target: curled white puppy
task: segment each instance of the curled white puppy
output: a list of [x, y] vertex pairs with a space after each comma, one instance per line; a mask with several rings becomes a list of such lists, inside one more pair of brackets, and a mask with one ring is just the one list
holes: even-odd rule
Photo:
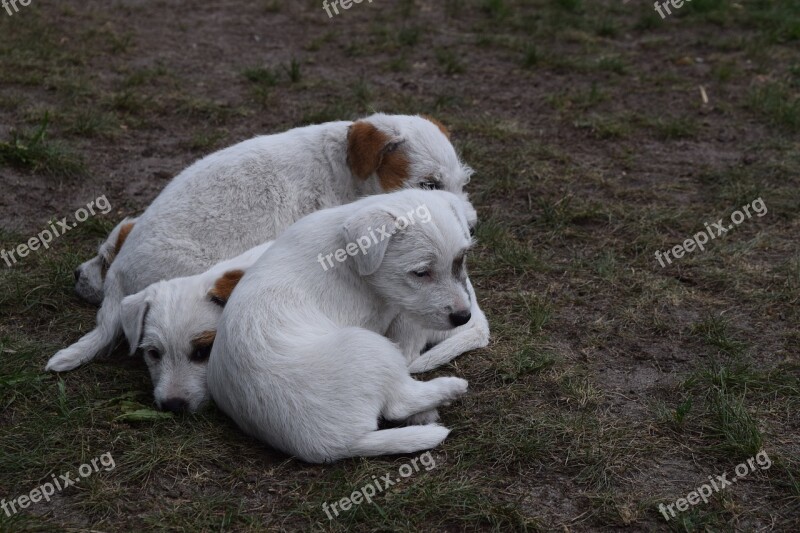
[[122, 327], [129, 344], [131, 353], [142, 350], [154, 385], [154, 396], [158, 408], [176, 413], [196, 410], [209, 399], [206, 381], [206, 367], [216, 334], [218, 322], [223, 308], [239, 280], [265, 250], [271, 246], [271, 241], [255, 247], [232, 259], [221, 262], [202, 274], [158, 282], [135, 294], [123, 299], [120, 312]]
[[[464, 200], [448, 192], [407, 191], [368, 197], [348, 205], [327, 209], [307, 216], [287, 229], [245, 274], [224, 309], [208, 365], [207, 378], [212, 399], [241, 429], [278, 449], [308, 462], [327, 462], [349, 457], [409, 453], [437, 446], [450, 431], [436, 423], [378, 430], [378, 419], [429, 421], [427, 414], [467, 392], [466, 380], [445, 376], [425, 382], [411, 378], [402, 348], [383, 335], [399, 317], [432, 330], [449, 331], [469, 323], [473, 304], [465, 265], [466, 255], [472, 243]], [[348, 257], [331, 268], [321, 269], [317, 256], [344, 249]], [[429, 216], [409, 220], [423, 207]]]
[[201, 273], [220, 261], [274, 238], [289, 225], [310, 212], [352, 201], [360, 197], [403, 188], [442, 189], [461, 194], [472, 170], [461, 162], [441, 125], [421, 116], [388, 115], [379, 113], [354, 122], [340, 121], [298, 128], [277, 134], [256, 137], [207, 156], [186, 169], [173, 179], [139, 218], [107, 272], [103, 287], [103, 301], [97, 315], [97, 326], [75, 343], [52, 356], [45, 367], [51, 371], [68, 371], [113, 348], [122, 332], [119, 310], [122, 299], [160, 280]]
[[108, 269], [119, 252], [138, 218], [134, 217], [127, 217], [120, 222], [110, 233], [106, 239], [99, 247], [97, 255], [78, 266], [74, 271], [74, 275], [76, 283], [75, 290], [79, 297], [95, 305], [100, 305], [103, 299], [103, 286]]

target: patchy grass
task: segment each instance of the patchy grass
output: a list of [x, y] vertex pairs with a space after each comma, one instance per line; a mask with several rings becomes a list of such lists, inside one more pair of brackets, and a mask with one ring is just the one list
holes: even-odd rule
[[773, 124], [783, 127], [792, 132], [800, 131], [800, 98], [795, 91], [790, 90], [782, 84], [773, 83], [753, 90], [750, 100], [750, 105], [756, 111], [766, 116]]
[[[800, 152], [793, 136], [797, 131], [797, 2], [694, 0], [663, 21], [649, 4], [573, 0], [362, 3], [330, 20], [318, 3], [242, 2], [191, 9], [174, 2], [107, 9], [70, 0], [54, 7], [34, 4], [0, 20], [0, 167], [7, 207], [0, 231], [0, 249], [9, 251], [99, 191], [107, 192], [116, 211], [90, 220], [9, 268], [0, 258], [0, 471], [0, 497], [11, 499], [109, 450], [117, 465], [10, 518], [0, 511], [0, 530], [340, 531], [519, 530], [793, 530], [800, 501], [800, 398], [799, 335], [800, 271], [796, 225], [800, 202]], [[365, 458], [321, 466], [302, 464], [244, 436], [212, 406], [193, 417], [165, 417], [153, 412], [151, 383], [142, 360], [125, 356], [125, 345], [87, 367], [58, 376], [41, 372], [48, 357], [93, 327], [96, 310], [72, 294], [72, 273], [123, 216], [141, 212], [170, 177], [202, 155], [247, 138], [299, 125], [359, 117], [374, 111], [432, 114], [449, 126], [456, 149], [476, 171], [467, 189], [480, 217], [468, 270], [492, 329], [492, 343], [427, 376], [458, 375], [470, 380], [470, 394], [439, 412], [451, 436], [431, 454], [437, 463], [329, 521], [323, 509], [384, 474], [394, 474], [414, 457]], [[711, 221], [761, 197], [770, 211], [662, 269], [653, 253], [682, 242]], [[763, 448], [774, 464], [665, 523], [656, 506], [684, 497], [711, 476], [728, 472]], [[705, 86], [710, 102], [701, 103], [697, 86]]]
[[81, 157], [62, 143], [48, 140], [46, 136], [50, 120], [46, 113], [41, 122], [35, 130], [25, 131], [12, 130], [9, 141], [0, 141], [0, 163], [33, 172], [40, 172], [54, 176], [71, 177], [80, 176], [86, 172], [86, 168]]

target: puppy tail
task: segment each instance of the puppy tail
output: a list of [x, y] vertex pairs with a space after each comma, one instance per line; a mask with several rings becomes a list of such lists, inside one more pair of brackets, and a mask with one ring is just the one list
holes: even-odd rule
[[45, 370], [57, 372], [68, 371], [92, 360], [104, 351], [110, 351], [121, 334], [121, 327], [119, 315], [123, 292], [119, 282], [114, 278], [108, 278], [106, 283], [104, 300], [97, 314], [97, 325], [94, 329], [70, 346], [57, 352], [47, 363]]
[[402, 454], [412, 453], [433, 448], [442, 442], [449, 435], [450, 430], [438, 424], [430, 424], [426, 425], [402, 427], [375, 431], [368, 433], [351, 447], [352, 456], [372, 456]]

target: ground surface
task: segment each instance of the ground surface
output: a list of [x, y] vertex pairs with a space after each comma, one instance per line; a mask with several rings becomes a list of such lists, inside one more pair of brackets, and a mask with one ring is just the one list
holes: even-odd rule
[[[109, 451], [116, 464], [9, 518], [0, 510], [0, 530], [188, 531], [289, 529], [376, 530], [689, 530], [798, 530], [800, 526], [800, 218], [800, 8], [796, 2], [693, 0], [662, 21], [649, 2], [558, 0], [376, 1], [360, 3], [330, 21], [318, 1], [35, 1], [12, 16], [0, 13], [0, 245], [7, 251], [103, 194], [113, 207], [0, 272], [0, 498], [12, 499]], [[362, 116], [372, 111], [431, 114], [450, 126], [456, 146], [477, 172], [468, 189], [480, 214], [479, 245], [470, 260], [471, 277], [493, 329], [490, 347], [463, 356], [439, 372], [468, 378], [471, 389], [465, 400], [442, 411], [452, 436], [431, 454], [436, 468], [421, 469], [375, 498], [329, 520], [321, 505], [339, 500], [384, 474], [396, 474], [412, 457], [346, 461], [325, 467], [303, 465], [242, 436], [214, 409], [193, 417], [137, 420], [126, 412], [152, 407], [151, 386], [143, 363], [118, 349], [113, 356], [59, 377], [41, 372], [48, 357], [94, 326], [94, 309], [73, 296], [71, 273], [121, 217], [140, 212], [174, 174], [204, 154], [251, 136], [313, 122]], [[654, 257], [760, 197], [767, 210], [663, 268]], [[764, 449], [771, 463], [666, 521], [657, 510], [751, 458]]]

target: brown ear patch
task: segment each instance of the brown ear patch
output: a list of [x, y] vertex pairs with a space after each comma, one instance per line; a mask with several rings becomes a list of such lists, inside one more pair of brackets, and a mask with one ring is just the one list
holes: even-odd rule
[[133, 229], [135, 222], [130, 222], [121, 226], [114, 246], [108, 250], [103, 258], [101, 269], [101, 278], [105, 279], [106, 274], [111, 264], [124, 244], [130, 232]]
[[381, 162], [384, 147], [389, 143], [389, 137], [367, 121], [357, 121], [350, 128], [348, 135], [348, 144], [347, 161], [354, 175], [361, 179], [366, 179], [374, 172], [376, 172]]
[[134, 223], [130, 222], [123, 225], [120, 229], [116, 242], [114, 249], [116, 255], [124, 244], [130, 232], [134, 228]]
[[421, 117], [431, 122], [438, 127], [441, 132], [449, 139], [450, 137], [450, 133], [446, 126], [436, 119], [430, 116], [426, 115], [421, 115]]
[[216, 336], [216, 331], [212, 330], [208, 330], [203, 332], [194, 338], [191, 342], [192, 346], [196, 349], [208, 347], [212, 346]]
[[387, 192], [401, 188], [409, 176], [409, 162], [405, 154], [398, 150], [385, 154], [381, 164], [378, 170], [379, 181], [383, 190]]
[[367, 179], [373, 172], [378, 174], [380, 184], [384, 191], [389, 191], [400, 188], [409, 176], [409, 162], [406, 156], [399, 150], [397, 145], [392, 145], [390, 137], [368, 122], [364, 121], [357, 121], [349, 128], [348, 137], [347, 162], [356, 178]]
[[233, 270], [227, 272], [217, 280], [212, 288], [208, 293], [210, 300], [214, 303], [223, 307], [227, 302], [232, 292], [244, 274], [244, 270]]

